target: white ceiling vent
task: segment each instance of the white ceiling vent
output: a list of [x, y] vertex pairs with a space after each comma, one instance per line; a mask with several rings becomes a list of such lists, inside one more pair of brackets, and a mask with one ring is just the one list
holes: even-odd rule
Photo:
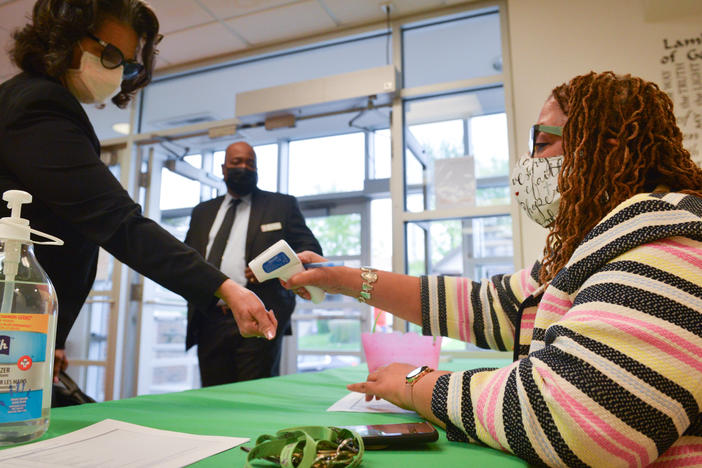
[[365, 106], [369, 96], [373, 96], [376, 105], [390, 103], [397, 88], [398, 74], [393, 65], [380, 67], [266, 88], [236, 94], [236, 117], [246, 123], [264, 121], [268, 117], [284, 114], [291, 114], [297, 117], [321, 111], [328, 112], [339, 111], [361, 105]]

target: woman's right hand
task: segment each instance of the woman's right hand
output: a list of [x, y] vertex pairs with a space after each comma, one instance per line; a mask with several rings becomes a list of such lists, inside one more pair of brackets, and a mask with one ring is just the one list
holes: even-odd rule
[[[347, 275], [354, 269], [342, 266], [333, 266], [329, 267], [319, 267], [303, 271], [292, 276], [287, 281], [280, 280], [281, 284], [287, 289], [293, 290], [298, 294], [305, 299], [310, 300], [311, 298], [308, 291], [303, 287], [308, 286], [316, 286], [331, 294], [343, 294], [352, 296], [356, 296], [357, 290], [350, 288], [351, 284], [346, 284]], [[312, 263], [321, 263], [328, 262], [327, 259], [311, 251], [298, 252], [298, 257], [303, 264]]]

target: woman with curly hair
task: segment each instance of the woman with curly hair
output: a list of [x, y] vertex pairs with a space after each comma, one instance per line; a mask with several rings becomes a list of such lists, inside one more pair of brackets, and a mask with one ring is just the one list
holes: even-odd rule
[[[702, 203], [702, 172], [684, 148], [670, 98], [654, 84], [632, 76], [607, 73], [581, 75], [554, 89], [532, 130], [532, 151], [520, 159], [511, 178], [515, 195], [529, 216], [550, 229], [542, 261], [528, 269], [478, 282], [463, 278], [435, 276], [417, 278], [388, 272], [365, 271], [344, 267], [312, 269], [291, 278], [286, 287], [320, 286], [329, 292], [353, 296], [422, 326], [424, 334], [448, 336], [498, 350], [514, 349], [514, 362], [505, 368], [448, 372], [396, 363], [370, 373], [366, 382], [349, 385], [350, 390], [366, 393], [366, 399], [383, 398], [416, 412], [446, 429], [449, 440], [479, 443], [514, 454], [534, 464], [553, 466], [643, 466], [672, 463], [678, 466], [702, 465]], [[324, 261], [317, 255], [302, 253], [303, 262]]]
[[24, 190], [33, 195], [33, 202], [22, 211], [33, 227], [64, 239], [63, 248], [35, 246], [37, 259], [47, 272], [57, 292], [59, 311], [54, 372], [66, 366], [64, 350], [65, 340], [92, 286], [96, 272], [99, 245], [132, 268], [205, 309], [220, 296], [231, 309], [243, 336], [260, 335], [272, 339], [276, 329], [276, 320], [254, 293], [240, 286], [205, 261], [198, 253], [177, 240], [153, 221], [142, 216], [140, 209], [100, 159], [100, 143], [80, 103], [102, 103], [110, 99], [118, 107], [125, 107], [136, 92], [150, 82], [159, 40], [159, 23], [152, 9], [142, 0], [38, 0], [34, 6], [31, 22], [13, 34], [12, 60], [23, 71], [0, 85], [0, 193], [14, 189]]

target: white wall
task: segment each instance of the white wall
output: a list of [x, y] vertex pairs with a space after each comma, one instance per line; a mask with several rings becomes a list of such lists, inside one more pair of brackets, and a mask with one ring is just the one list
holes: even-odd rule
[[[675, 39], [702, 38], [702, 0], [508, 0], [508, 15], [512, 62], [516, 133], [518, 155], [527, 150], [529, 127], [534, 123], [541, 106], [553, 87], [577, 75], [593, 71], [613, 70], [618, 73], [628, 73], [661, 84], [663, 70], [671, 67], [661, 63], [663, 56], [672, 52], [665, 48], [663, 40], [667, 38], [669, 46]], [[522, 254], [524, 265], [528, 265], [542, 253], [546, 231], [523, 215]], [[683, 51], [695, 50], [702, 55], [702, 46], [692, 44]], [[682, 48], [676, 55], [677, 62], [685, 59]], [[698, 105], [696, 111], [702, 113], [702, 105]], [[702, 57], [696, 61], [702, 66]]]

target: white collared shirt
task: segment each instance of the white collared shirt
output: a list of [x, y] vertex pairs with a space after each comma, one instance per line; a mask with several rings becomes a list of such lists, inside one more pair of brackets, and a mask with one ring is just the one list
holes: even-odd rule
[[[246, 267], [245, 254], [246, 241], [249, 219], [251, 208], [251, 196], [250, 194], [240, 198], [241, 202], [236, 208], [235, 217], [231, 232], [228, 238], [223, 254], [220, 270], [239, 285], [245, 286], [247, 280], [244, 272]], [[209, 233], [206, 254], [206, 258], [209, 253], [215, 237], [222, 223], [230, 203], [234, 198], [227, 192], [223, 201], [219, 208]]]

